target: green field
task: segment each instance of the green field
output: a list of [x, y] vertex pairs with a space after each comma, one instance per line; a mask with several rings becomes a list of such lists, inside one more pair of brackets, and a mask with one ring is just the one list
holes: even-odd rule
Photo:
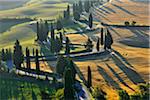
[[[11, 6], [11, 2], [7, 1], [7, 6], [9, 5], [10, 7], [6, 7], [5, 9], [1, 9], [0, 12], [0, 49], [5, 48], [13, 48], [14, 43], [17, 38], [23, 46], [23, 49], [28, 46], [29, 47], [36, 48], [40, 48], [35, 44], [36, 34], [36, 24], [31, 24], [31, 20], [27, 20], [24, 18], [32, 18], [30, 19], [36, 18], [40, 18], [50, 20], [58, 18], [58, 16], [62, 15], [64, 10], [66, 10], [67, 5], [72, 3], [75, 1], [55, 0], [39, 0], [41, 1], [33, 0], [28, 0], [20, 2], [19, 6], [15, 5], [16, 6], [12, 5], [12, 7]], [[77, 31], [77, 28], [81, 26], [81, 25], [75, 25], [64, 28], [66, 31], [73, 32]], [[10, 8], [12, 8], [12, 9], [8, 9]], [[1, 0], [0, 2], [2, 2]], [[5, 3], [6, 5], [6, 2]]]
[[43, 83], [37, 80], [33, 80], [37, 82], [35, 83], [36, 82], [31, 82], [29, 81], [33, 81], [28, 79], [26, 81], [21, 78], [15, 77], [16, 78], [9, 77], [11, 76], [7, 77], [8, 76], [3, 77], [3, 75], [1, 75], [0, 80], [0, 89], [1, 93], [0, 94], [1, 100], [17, 100], [15, 99], [20, 100], [38, 100], [36, 99], [41, 100], [42, 98], [41, 91], [43, 91], [49, 94], [49, 96], [56, 94], [55, 93], [55, 91], [51, 88], [48, 86], [48, 84]]

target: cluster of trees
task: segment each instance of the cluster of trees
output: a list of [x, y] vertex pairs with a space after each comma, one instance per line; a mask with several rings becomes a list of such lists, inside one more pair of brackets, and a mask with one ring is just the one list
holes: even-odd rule
[[[82, 4], [78, 5], [80, 4], [73, 4], [73, 16], [76, 21], [78, 21], [80, 18], [80, 14], [83, 13], [79, 11], [83, 11], [82, 8]], [[80, 2], [81, 2], [81, 1], [80, 0]], [[80, 8], [80, 6], [81, 6], [81, 7]]]
[[94, 87], [92, 92], [92, 96], [97, 100], [106, 100], [106, 97], [105, 99], [106, 93], [99, 87]]
[[149, 98], [149, 93], [150, 95], [149, 90], [149, 83], [147, 84], [141, 84], [138, 86], [140, 91], [139, 93], [137, 92], [136, 94], [130, 95], [124, 90], [119, 90], [118, 92], [120, 100], [148, 100]]
[[[76, 21], [80, 20], [81, 13], [82, 14], [85, 10], [85, 12], [89, 13], [90, 8], [94, 6], [92, 5], [96, 2], [94, 1], [88, 1], [90, 0], [86, 1], [88, 0], [84, 1], [84, 3], [81, 1], [77, 2], [79, 3], [74, 3], [73, 6], [73, 16]], [[88, 24], [91, 29], [93, 25], [93, 17], [91, 13], [89, 15], [89, 24]]]
[[91, 39], [89, 37], [86, 43], [85, 47], [87, 51], [91, 52], [93, 48], [93, 43]]
[[70, 6], [68, 4], [67, 8], [68, 9], [64, 11], [64, 19], [68, 19], [66, 20], [70, 19]]
[[[35, 62], [37, 75], [40, 71], [40, 67], [39, 58], [39, 53], [38, 49], [34, 50], [33, 48], [33, 54], [34, 58], [35, 57]], [[29, 72], [30, 72], [31, 66], [31, 60], [30, 51], [27, 47], [26, 50], [26, 67], [28, 71]], [[35, 56], [34, 55], [34, 51], [35, 52]]]
[[[57, 19], [56, 23], [51, 23], [51, 27], [50, 32], [51, 33], [50, 36], [51, 36], [50, 39], [50, 46], [51, 52], [55, 52], [58, 53], [62, 48], [62, 46], [63, 36], [61, 32], [59, 32], [60, 36], [59, 37], [55, 35], [55, 29], [59, 30], [58, 31], [62, 29], [63, 27], [62, 22], [61, 24], [61, 19]], [[37, 38], [40, 42], [47, 41], [48, 37], [49, 30], [49, 26], [47, 21], [46, 21], [41, 20], [37, 22]], [[53, 25], [57, 24], [56, 25], [56, 26]]]
[[135, 26], [136, 22], [134, 21], [133, 21], [130, 23], [129, 21], [125, 21], [124, 24], [127, 26], [131, 26], [129, 25], [134, 26]]
[[19, 41], [17, 40], [16, 40], [14, 48], [13, 58], [14, 64], [16, 67], [16, 68], [20, 68], [22, 63], [23, 63], [24, 59], [24, 56], [22, 50], [22, 46], [21, 46]]
[[44, 20], [39, 19], [41, 20], [37, 21], [37, 40], [41, 41], [39, 42], [47, 41], [48, 33], [49, 33], [49, 29], [48, 22]]
[[[17, 69], [22, 69], [21, 64], [22, 64], [24, 60], [24, 56], [22, 50], [22, 46], [21, 46], [19, 41], [17, 40], [16, 40], [14, 48], [13, 59], [14, 65], [15, 65]], [[38, 49], [34, 50], [34, 48], [32, 52], [34, 57], [35, 54], [35, 60], [36, 68], [37, 74], [40, 70], [39, 57], [39, 53]], [[25, 53], [26, 57], [26, 67], [30, 73], [31, 65], [31, 58], [30, 51], [27, 47], [26, 49], [26, 53], [25, 51], [26, 55]]]
[[64, 77], [64, 99], [67, 100], [71, 100], [69, 99], [74, 100], [75, 98], [75, 91], [74, 87], [76, 74], [75, 66], [72, 60], [68, 57], [59, 56], [56, 67], [56, 73], [63, 77]]
[[1, 60], [4, 61], [11, 60], [12, 58], [12, 53], [11, 49], [2, 49], [1, 54]]
[[107, 31], [105, 35], [105, 40], [104, 47], [105, 51], [107, 49], [111, 49], [111, 45], [113, 44], [113, 39], [111, 34], [107, 28]]
[[96, 45], [97, 52], [98, 51], [100, 50], [99, 46], [101, 45], [101, 46], [105, 45], [104, 46], [105, 51], [107, 49], [111, 49], [111, 45], [113, 44], [113, 39], [111, 34], [109, 30], [107, 29], [106, 29], [104, 34], [104, 29], [102, 28], [101, 27], [100, 38], [98, 37]]

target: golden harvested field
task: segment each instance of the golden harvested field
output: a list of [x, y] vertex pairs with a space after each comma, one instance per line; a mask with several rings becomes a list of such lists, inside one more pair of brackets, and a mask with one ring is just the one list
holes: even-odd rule
[[[141, 82], [146, 81], [144, 82], [149, 82], [149, 57], [150, 53], [149, 44], [149, 40], [150, 32], [148, 27], [140, 27], [128, 28], [122, 27], [124, 28], [118, 28], [110, 26], [108, 27], [107, 27], [110, 31], [113, 37], [114, 42], [113, 46], [114, 52], [107, 57], [103, 57], [106, 59], [99, 59], [84, 61], [77, 61], [75, 62], [85, 77], [86, 79], [87, 77], [87, 67], [90, 66], [92, 70], [92, 77], [93, 87], [97, 86], [103, 89], [107, 94], [107, 98], [110, 100], [116, 100], [119, 98], [117, 94], [117, 89], [122, 89], [126, 90], [129, 94], [134, 94], [139, 91], [137, 85]], [[102, 22], [104, 22], [108, 24], [119, 24], [123, 25], [125, 20], [126, 21], [131, 21], [129, 22], [136, 21], [138, 26], [139, 25], [150, 25], [148, 21], [148, 9], [146, 9], [150, 4], [137, 2], [132, 2], [128, 0], [123, 0], [119, 2], [119, 0], [112, 0], [112, 2], [105, 5], [105, 7], [100, 7], [102, 8], [96, 11], [97, 12], [103, 12], [105, 11], [101, 9], [105, 9], [108, 12], [110, 12], [110, 14], [105, 13], [105, 18], [104, 16], [99, 15], [95, 16]], [[79, 42], [79, 43], [87, 40], [87, 37], [85, 40], [86, 35], [90, 36], [91, 37], [100, 36], [100, 34], [92, 34], [92, 36], [89, 32], [88, 34], [80, 35], [67, 35], [73, 39], [70, 39], [74, 42]], [[116, 5], [118, 6], [113, 6]]]

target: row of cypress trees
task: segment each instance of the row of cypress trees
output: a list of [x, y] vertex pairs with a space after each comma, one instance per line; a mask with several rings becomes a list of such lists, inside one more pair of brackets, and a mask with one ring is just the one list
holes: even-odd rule
[[1, 54], [1, 60], [4, 61], [11, 60], [12, 58], [12, 53], [11, 49], [2, 49]]
[[41, 20], [37, 21], [37, 40], [42, 41], [40, 42], [46, 41], [48, 36], [49, 30], [48, 22], [40, 19]]
[[[104, 44], [104, 49], [107, 50], [107, 49], [111, 49], [111, 45], [113, 44], [113, 39], [111, 34], [109, 30], [108, 29], [104, 30], [105, 29], [101, 28], [100, 37], [99, 39], [99, 36], [96, 44], [96, 48], [98, 52], [100, 49], [99, 45], [100, 47], [100, 45], [103, 46]], [[105, 30], [105, 34], [104, 32]]]

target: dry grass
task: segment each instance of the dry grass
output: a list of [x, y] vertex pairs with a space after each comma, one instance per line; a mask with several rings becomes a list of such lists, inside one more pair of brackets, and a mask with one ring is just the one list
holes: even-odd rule
[[[110, 58], [85, 61], [78, 61], [74, 62], [79, 66], [79, 68], [85, 77], [86, 79], [87, 77], [87, 67], [90, 66], [92, 71], [92, 82], [94, 87], [97, 86], [103, 89], [107, 94], [107, 98], [110, 100], [116, 100], [119, 98], [116, 90], [119, 88], [126, 90], [130, 95], [135, 93], [139, 91], [137, 86], [139, 79], [146, 81], [144, 82], [149, 82], [149, 57], [148, 55], [150, 54], [149, 50], [150, 50], [147, 46], [149, 45], [149, 41], [148, 41], [150, 33], [149, 29], [147, 28], [142, 27], [142, 28], [137, 27], [129, 29], [130, 28], [121, 28], [107, 27], [110, 31], [112, 35], [114, 40], [113, 49], [118, 52], [117, 55], [117, 62], [111, 56], [109, 57]], [[104, 5], [107, 6], [102, 8], [106, 10], [109, 10], [110, 14], [105, 13], [105, 19], [102, 15], [97, 15], [97, 19], [98, 18], [102, 21], [109, 24], [124, 24], [124, 21], [133, 21], [133, 20], [137, 22], [137, 25], [149, 25], [148, 18], [148, 9], [144, 8], [148, 8], [149, 4], [136, 2], [132, 2], [128, 0], [123, 0], [122, 3], [118, 2], [116, 1], [118, 0], [111, 0], [114, 2]], [[86, 40], [82, 39], [86, 36], [82, 35], [67, 35], [71, 37], [72, 39], [73, 37], [72, 42], [82, 42]], [[95, 36], [99, 36], [99, 34], [92, 34], [92, 36], [89, 32], [86, 37], [88, 36], [92, 37]], [[112, 10], [117, 13], [111, 13]], [[100, 12], [104, 12], [106, 11], [100, 10]], [[129, 44], [127, 43], [128, 41], [126, 40], [130, 40]], [[118, 8], [119, 5], [122, 8]], [[124, 43], [120, 42], [124, 40]], [[125, 9], [125, 11], [121, 10], [122, 9]], [[118, 6], [113, 5], [114, 4]], [[108, 8], [105, 7], [110, 7], [107, 9]], [[134, 83], [137, 82], [137, 84]], [[109, 9], [110, 8], [113, 10]], [[128, 13], [126, 12], [129, 11]], [[133, 13], [134, 15], [131, 14]], [[100, 68], [97, 67], [99, 66]]]

